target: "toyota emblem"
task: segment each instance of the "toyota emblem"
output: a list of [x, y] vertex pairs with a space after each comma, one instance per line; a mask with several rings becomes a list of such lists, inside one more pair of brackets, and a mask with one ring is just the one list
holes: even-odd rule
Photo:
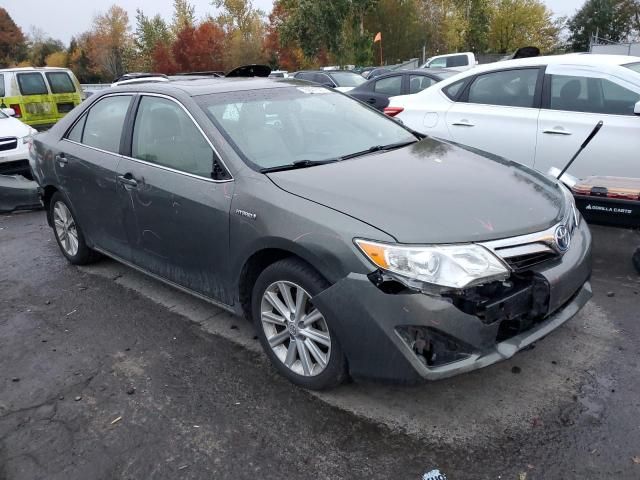
[[568, 228], [563, 224], [556, 229], [555, 234], [555, 243], [557, 248], [559, 252], [564, 253], [568, 251], [570, 247], [571, 243], [571, 235]]

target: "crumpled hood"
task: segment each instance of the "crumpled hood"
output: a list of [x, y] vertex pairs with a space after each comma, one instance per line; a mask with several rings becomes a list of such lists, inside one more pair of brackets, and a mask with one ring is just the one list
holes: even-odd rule
[[555, 182], [530, 169], [494, 156], [487, 157], [450, 144], [431, 139], [427, 139], [408, 147], [394, 151], [374, 154], [337, 163], [268, 174], [273, 182], [285, 191], [331, 208], [369, 224], [394, 237], [398, 242], [412, 244], [455, 243], [493, 240], [543, 231], [561, 220], [564, 209], [564, 194]]

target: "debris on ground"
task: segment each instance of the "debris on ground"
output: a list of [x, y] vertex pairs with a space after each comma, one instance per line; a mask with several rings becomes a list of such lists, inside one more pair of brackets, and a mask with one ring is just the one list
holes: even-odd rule
[[615, 297], [615, 292], [608, 292], [607, 295], [607, 297], [611, 297], [609, 298]]
[[80, 396], [76, 396], [74, 399], [76, 402], [82, 400], [82, 397]]
[[632, 460], [634, 464], [640, 464], [640, 456], [636, 456], [632, 457]]
[[118, 417], [111, 421], [111, 425], [115, 425], [116, 424], [122, 420], [122, 416], [118, 416]]
[[131, 386], [129, 387], [128, 387], [126, 391], [127, 395], [132, 395], [134, 394], [136, 390], [135, 387]]
[[521, 368], [517, 366], [513, 366], [511, 370], [513, 374], [520, 374], [522, 370], [521, 369]]

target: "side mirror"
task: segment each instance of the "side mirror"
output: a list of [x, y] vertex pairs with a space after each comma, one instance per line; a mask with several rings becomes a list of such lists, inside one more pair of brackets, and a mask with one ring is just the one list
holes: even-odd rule
[[332, 89], [336, 87], [331, 83], [323, 83], [322, 85], [328, 88], [331, 88]]
[[[16, 113], [14, 109], [12, 108], [2, 108], [1, 111], [6, 115], [11, 116], [9, 117], [14, 117]], [[636, 105], [636, 108], [638, 108], [638, 105]]]
[[634, 112], [636, 115], [640, 115], [640, 101], [636, 103], [634, 108]]

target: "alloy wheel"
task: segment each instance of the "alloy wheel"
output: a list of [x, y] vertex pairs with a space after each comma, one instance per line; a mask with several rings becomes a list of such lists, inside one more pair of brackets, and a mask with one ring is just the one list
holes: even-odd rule
[[302, 287], [291, 282], [282, 281], [271, 284], [263, 295], [261, 305], [261, 323], [270, 348], [284, 365], [296, 374], [307, 377], [317, 376], [325, 370], [329, 361], [331, 353], [331, 336], [325, 319], [321, 312], [311, 304], [311, 296]]
[[61, 246], [67, 255], [73, 257], [77, 255], [79, 247], [78, 234], [75, 221], [68, 207], [63, 202], [59, 201], [54, 205], [53, 215], [54, 227]]

